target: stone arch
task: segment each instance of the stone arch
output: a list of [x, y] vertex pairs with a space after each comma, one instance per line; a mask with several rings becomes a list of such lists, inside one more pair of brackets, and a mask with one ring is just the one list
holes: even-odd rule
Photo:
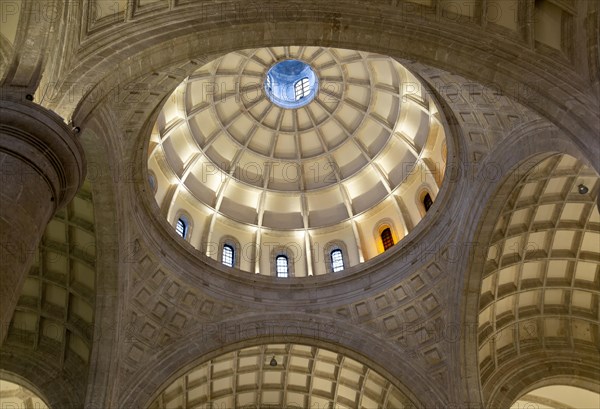
[[[600, 385], [576, 374], [566, 376], [562, 375], [546, 377], [544, 380], [530, 385], [524, 390], [519, 395], [517, 402], [521, 402], [525, 404], [535, 403], [548, 404], [557, 407], [568, 405], [575, 407], [579, 406], [574, 400], [580, 401], [580, 397], [577, 392], [585, 392], [584, 400], [594, 400], [594, 393], [597, 399], [600, 394]], [[561, 393], [557, 393], [556, 389], [553, 394], [556, 398], [547, 398], [535, 396], [540, 389], [548, 389], [546, 388], [560, 388], [560, 392], [567, 392], [563, 397]], [[533, 391], [535, 394], [532, 400], [530, 395]], [[593, 407], [593, 402], [589, 407]], [[561, 396], [559, 403], [558, 399]], [[566, 386], [567, 390], [564, 389]]]
[[[514, 363], [512, 370], [504, 373], [502, 377], [495, 379], [498, 383], [490, 395], [485, 405], [491, 408], [507, 408], [520, 397], [532, 390], [544, 386], [562, 383], [579, 387], [592, 391], [598, 391], [600, 386], [597, 382], [598, 367], [597, 362], [597, 355], [576, 352], [560, 353], [550, 357], [543, 354], [533, 355]], [[579, 362], [574, 365], [574, 361]]]
[[[565, 113], [564, 100], [576, 104], [557, 124], [576, 141], [581, 148], [587, 145], [591, 147], [589, 158], [598, 153], [598, 147], [593, 141], [594, 124], [598, 117], [585, 84], [575, 83], [570, 70], [558, 65], [554, 66], [554, 72], [549, 75], [546, 69], [530, 63], [546, 57], [534, 52], [526, 53], [524, 45], [499, 39], [473, 25], [466, 25], [456, 21], [435, 18], [436, 13], [424, 13], [422, 8], [413, 9], [415, 20], [393, 6], [368, 9], [337, 0], [320, 12], [314, 12], [317, 3], [304, 3], [302, 10], [314, 11], [310, 16], [289, 14], [289, 4], [271, 5], [270, 11], [282, 24], [274, 25], [262, 19], [243, 14], [221, 28], [201, 13], [206, 11], [201, 7], [182, 7], [170, 12], [153, 14], [154, 19], [139, 19], [135, 25], [126, 26], [119, 30], [106, 30], [92, 46], [85, 48], [85, 55], [66, 77], [54, 79], [59, 83], [57, 95], [69, 96], [72, 101], [59, 99], [47, 102], [52, 108], [64, 106], [62, 114], [69, 117], [79, 102], [88, 99], [79, 109], [78, 115], [87, 116], [87, 111], [98, 101], [98, 97], [123, 82], [116, 78], [127, 78], [125, 82], [162, 70], [170, 70], [170, 76], [181, 79], [192, 70], [183, 66], [201, 56], [211, 58], [235, 49], [278, 45], [283, 41], [300, 45], [319, 45], [358, 49], [386, 54], [394, 57], [426, 63], [484, 83], [495, 82], [504, 93], [523, 98], [515, 89], [528, 89], [527, 101], [537, 110], [548, 117], [554, 117], [557, 111]], [[511, 60], [508, 67], [501, 47], [486, 48], [486, 59], [477, 60], [472, 57], [481, 53], [481, 40], [488, 35], [496, 41], [506, 41], [505, 47], [524, 47], [521, 58]], [[90, 93], [72, 98], [83, 78], [94, 87]], [[574, 86], [587, 102], [568, 96]], [[451, 53], [437, 53], [438, 49], [453, 49]], [[539, 84], [538, 88], [527, 87], [528, 82]], [[385, 21], [386, 30], [381, 30], [381, 21]], [[254, 6], [266, 7], [261, 1]], [[472, 64], [463, 64], [467, 58]], [[460, 42], [461, 48], [452, 47]], [[106, 54], [107, 47], [114, 51]], [[132, 63], [120, 65], [124, 60]], [[236, 35], [243, 32], [243, 37]]]
[[[471, 210], [470, 224], [474, 226], [472, 239], [473, 244], [469, 256], [463, 260], [469, 273], [464, 276], [463, 290], [466, 295], [462, 310], [462, 323], [477, 323], [482, 300], [480, 294], [488, 253], [488, 244], [492, 238], [497, 221], [503, 207], [521, 180], [530, 173], [536, 171], [536, 167], [553, 156], [565, 153], [586, 163], [585, 157], [572, 142], [553, 126], [542, 125], [538, 120], [512, 130], [509, 143], [504, 144], [489, 156], [503, 158], [501, 163], [503, 179], [491, 183], [487, 182], [476, 188], [481, 197]], [[544, 361], [548, 356], [535, 351], [525, 355], [521, 361], [507, 361], [505, 371], [490, 378], [482, 386], [479, 360], [478, 347], [481, 334], [468, 334], [463, 330], [464, 342], [461, 347], [466, 391], [470, 401], [482, 401], [485, 406], [500, 407], [512, 404], [511, 398], [502, 396], [510, 392], [510, 396], [515, 399], [529, 386], [541, 380], [543, 376]], [[577, 374], [576, 366], [577, 356], [572, 352], [556, 358], [564, 371], [554, 371], [553, 376]], [[524, 375], [519, 370], [521, 363], [538, 368], [520, 384], [515, 377]]]
[[[51, 407], [47, 398], [36, 386], [23, 377], [11, 372], [0, 370], [0, 381], [4, 381], [12, 383], [11, 387], [19, 386], [13, 390], [15, 393], [11, 395], [9, 391], [2, 389], [3, 394], [2, 401], [3, 406], [12, 407], [26, 407], [32, 404], [37, 408], [42, 405]], [[3, 400], [8, 397], [8, 401]]]
[[119, 182], [130, 182], [134, 177], [130, 169], [114, 161], [119, 151], [116, 141], [120, 132], [116, 127], [114, 115], [110, 110], [103, 108], [98, 111], [93, 118], [85, 124], [81, 139], [88, 162], [88, 173], [95, 201], [96, 243], [98, 255], [96, 268], [97, 276], [94, 334], [94, 345], [90, 358], [90, 366], [95, 369], [89, 372], [86, 394], [85, 407], [96, 408], [108, 407], [113, 386], [111, 377], [115, 364], [114, 357], [118, 355], [119, 321], [124, 280], [120, 272], [124, 271], [138, 249], [134, 241], [121, 246], [122, 236], [128, 228], [127, 224], [119, 222], [127, 219], [123, 213], [123, 204], [117, 199]]
[[[438, 391], [416, 372], [410, 368], [410, 364], [396, 350], [391, 357], [388, 353], [392, 350], [385, 348], [385, 343], [364, 331], [357, 332], [345, 323], [326, 319], [316, 316], [298, 318], [288, 317], [282, 314], [273, 313], [259, 316], [247, 317], [218, 323], [213, 326], [202, 328], [182, 340], [167, 346], [164, 351], [135, 377], [135, 383], [124, 389], [126, 391], [118, 405], [124, 407], [131, 407], [134, 403], [146, 408], [165, 387], [188, 370], [202, 362], [244, 347], [270, 343], [300, 343], [342, 352], [353, 359], [367, 365], [388, 379], [418, 407], [435, 407], [443, 404], [442, 392]], [[373, 348], [360, 348], [366, 343], [372, 344]]]
[[[311, 345], [311, 342], [270, 342], [263, 340], [255, 345], [249, 344], [200, 363], [166, 386], [148, 408], [153, 409], [163, 409], [183, 400], [190, 406], [243, 407], [275, 407], [298, 408], [337, 406], [378, 407], [389, 409], [406, 408], [416, 408], [415, 404], [389, 380], [370, 367], [364, 358], [358, 361], [348, 356], [342, 349], [330, 344]], [[355, 391], [350, 385], [358, 386]]]
[[15, 354], [10, 352], [7, 348], [3, 347], [0, 353], [0, 360], [2, 363], [2, 374], [9, 373], [8, 380], [16, 380], [16, 383], [24, 385], [35, 391], [39, 391], [40, 396], [43, 396], [45, 401], [52, 409], [72, 407], [75, 408], [83, 406], [82, 397], [82, 390], [74, 386], [71, 379], [58, 371], [53, 363], [45, 359], [44, 355], [39, 353]]

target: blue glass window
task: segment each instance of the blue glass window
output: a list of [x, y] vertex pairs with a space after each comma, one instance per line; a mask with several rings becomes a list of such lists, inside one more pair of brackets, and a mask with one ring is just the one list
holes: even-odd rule
[[339, 249], [335, 249], [330, 253], [332, 270], [333, 272], [337, 272], [342, 270], [344, 269], [344, 265], [342, 251]]
[[229, 267], [233, 267], [234, 265], [234, 250], [232, 246], [226, 244], [223, 246], [222, 255], [222, 264]]
[[186, 238], [188, 227], [188, 226], [184, 218], [179, 218], [176, 225], [176, 230], [177, 234], [181, 236], [182, 238]]
[[309, 79], [305, 77], [295, 83], [295, 99], [298, 100], [305, 97], [309, 95], [310, 91], [310, 86]]
[[277, 277], [280, 277], [287, 278], [289, 273], [288, 264], [288, 259], [285, 255], [280, 255], [276, 257], [276, 273]]

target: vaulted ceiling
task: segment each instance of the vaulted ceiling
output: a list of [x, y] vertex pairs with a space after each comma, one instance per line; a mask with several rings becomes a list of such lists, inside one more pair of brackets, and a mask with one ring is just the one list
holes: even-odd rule
[[[19, 373], [25, 368], [26, 376], [39, 380], [48, 378], [49, 384], [66, 382], [68, 391], [56, 385], [52, 402], [69, 405], [84, 394], [94, 334], [94, 316], [96, 280], [96, 246], [94, 208], [89, 179], [69, 204], [58, 212], [48, 224], [36, 253], [34, 263], [25, 282], [5, 341], [2, 345], [1, 356], [3, 369]], [[38, 368], [35, 364], [44, 362]]]
[[[23, 290], [1, 353], [2, 394], [30, 406], [39, 394], [52, 407], [128, 407], [179, 408], [216, 400], [229, 404], [336, 403], [351, 408], [418, 406], [437, 407], [534, 405], [578, 407], [598, 391], [599, 294], [598, 139], [598, 1], [553, 0], [482, 0], [470, 4], [441, 0], [388, 1], [198, 2], [183, 0], [53, 1], [26, 0], [2, 3], [6, 24], [0, 24], [0, 75], [3, 87], [27, 95], [81, 127], [91, 178], [75, 199], [50, 222]], [[380, 200], [398, 186], [392, 171], [395, 156], [417, 157], [421, 146], [393, 127], [404, 106], [432, 130], [447, 118], [448, 173], [444, 183], [431, 177], [437, 206], [426, 215], [410, 215], [401, 245], [379, 257], [375, 245], [355, 270], [276, 283], [272, 277], [227, 270], [173, 233], [172, 201], [156, 204], [147, 179], [148, 148], [177, 141], [177, 129], [212, 127], [216, 132], [198, 136], [198, 150], [225, 174], [254, 155], [303, 167], [307, 159], [335, 160], [347, 173], [327, 187], [296, 180], [291, 191], [323, 191], [346, 182], [366, 168], [372, 183], [350, 198], [336, 197], [334, 212], [321, 211], [329, 201], [319, 199], [310, 217], [252, 217], [226, 200], [228, 190], [213, 191], [208, 202], [238, 218], [250, 217], [257, 226], [323, 227], [332, 219], [352, 218], [365, 202]], [[264, 71], [274, 56], [264, 55], [258, 62], [248, 50], [270, 50], [275, 55], [286, 49], [293, 54], [324, 59], [318, 69], [347, 93], [329, 92], [331, 111], [323, 100], [291, 117], [276, 108], [260, 110], [263, 99], [244, 105], [236, 118], [222, 93], [210, 107], [192, 101], [190, 89], [219, 72], [228, 91], [243, 72]], [[429, 86], [439, 106], [424, 96], [402, 100], [397, 82], [410, 71]], [[263, 177], [258, 187], [243, 179], [234, 182], [269, 196], [289, 187]], [[187, 162], [174, 155], [162, 162], [178, 187]], [[373, 156], [384, 156], [383, 140], [398, 143], [389, 153], [391, 167], [377, 169]], [[173, 122], [155, 122], [164, 106], [174, 112]], [[305, 144], [296, 135], [313, 132], [318, 137]], [[373, 134], [352, 125], [359, 121], [372, 124]], [[295, 135], [280, 143], [271, 134]], [[289, 340], [289, 327], [298, 331], [298, 339]], [[43, 9], [54, 17], [36, 19]], [[266, 203], [251, 210], [268, 213]], [[239, 330], [245, 325], [268, 332]], [[274, 354], [279, 366], [267, 366]], [[584, 184], [589, 192], [580, 194], [578, 184]], [[359, 144], [347, 135], [355, 130]], [[381, 81], [382, 66], [390, 74]]]
[[[518, 362], [525, 364], [531, 356], [542, 353], [553, 355], [547, 362], [551, 367], [553, 359], [569, 351], [562, 359], [576, 366], [589, 353], [587, 360], [598, 360], [597, 347], [600, 341], [600, 219], [596, 197], [600, 189], [600, 180], [596, 172], [570, 155], [554, 155], [539, 163], [519, 181], [503, 207], [494, 228], [488, 250], [481, 287], [479, 322], [479, 363], [484, 395], [488, 398], [499, 394], [500, 380], [519, 370], [514, 365]], [[593, 376], [589, 369], [582, 364], [577, 372], [582, 376]], [[587, 190], [580, 191], [582, 184]]]
[[292, 408], [327, 407], [350, 409], [403, 409], [413, 407], [407, 397], [376, 371], [344, 355], [321, 348], [295, 344], [267, 344], [243, 349], [217, 357], [190, 370], [172, 383], [154, 400], [149, 409], [182, 409], [202, 406], [210, 403], [227, 407], [288, 407]]

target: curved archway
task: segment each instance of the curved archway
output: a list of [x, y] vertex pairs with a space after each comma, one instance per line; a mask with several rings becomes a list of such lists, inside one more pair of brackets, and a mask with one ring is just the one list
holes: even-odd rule
[[223, 407], [278, 407], [301, 408], [317, 407], [406, 409], [417, 407], [394, 384], [365, 363], [346, 356], [343, 352], [299, 343], [258, 343], [254, 346], [248, 346], [220, 355], [187, 370], [172, 382], [162, 387], [162, 391], [149, 406], [150, 409], [162, 409], [170, 407], [185, 407], [199, 405]]
[[[288, 314], [271, 313], [258, 316], [254, 315], [204, 326], [182, 340], [166, 345], [158, 358], [149, 362], [135, 377], [131, 378], [120, 400], [120, 405], [127, 406], [137, 402], [147, 406], [154, 400], [162, 389], [190, 369], [201, 363], [219, 356], [223, 353], [267, 343], [272, 344], [283, 344], [296, 343], [335, 351], [368, 366], [388, 380], [405, 395], [418, 407], [432, 407], [443, 405], [443, 392], [436, 385], [430, 384], [412, 362], [403, 358], [402, 352], [390, 347], [379, 338], [373, 336], [365, 331], [354, 328], [345, 322], [336, 322], [314, 315], [299, 317], [293, 317]], [[370, 345], [368, 357], [364, 345]]]
[[0, 374], [0, 407], [5, 408], [24, 408], [45, 409], [49, 409], [48, 401], [36, 388], [25, 380], [11, 373], [3, 371]]
[[599, 391], [600, 385], [597, 380], [598, 366], [596, 356], [584, 353], [556, 353], [549, 359], [547, 355], [540, 354], [528, 356], [517, 362], [513, 362], [513, 367], [511, 371], [506, 371], [494, 380], [499, 383], [489, 396], [485, 405], [491, 408], [509, 407], [529, 392], [543, 386], [562, 384], [581, 388], [592, 391]]
[[[598, 98], [592, 93], [597, 90], [597, 79], [588, 80], [588, 65], [593, 73], [597, 58], [597, 37], [586, 43], [586, 35], [581, 32], [596, 32], [578, 29], [572, 37], [578, 44], [588, 44], [590, 63], [588, 63], [585, 45], [577, 47], [577, 57], [545, 54], [537, 43], [531, 24], [523, 24], [517, 32], [507, 35], [493, 30], [493, 24], [485, 24], [485, 8], [475, 7], [471, 20], [465, 21], [436, 21], [445, 18], [440, 1], [425, 2], [435, 7], [418, 7], [417, 15], [400, 13], [398, 6], [414, 2], [374, 2], [367, 5], [335, 0], [324, 6], [324, 13], [300, 17], [292, 11], [285, 19], [278, 16], [295, 7], [288, 2], [277, 4], [273, 10], [277, 15], [264, 22], [262, 17], [245, 15], [228, 22], [228, 16], [204, 17], [199, 2], [126, 2], [128, 9], [111, 19], [98, 20], [98, 16], [85, 9], [82, 19], [64, 12], [64, 22], [55, 42], [71, 51], [47, 64], [44, 81], [58, 81], [61, 85], [60, 97], [44, 101], [70, 118], [72, 112], [79, 123], [95, 115], [98, 107], [110, 99], [123, 132], [107, 138], [114, 143], [115, 161], [135, 160], [136, 136], [149, 114], [172, 86], [203, 62], [235, 49], [281, 44], [332, 45], [378, 51], [398, 58], [413, 58], [471, 78], [479, 78], [484, 84], [494, 80], [500, 91], [510, 93], [511, 86], [531, 95], [512, 95], [534, 108], [540, 113], [550, 118], [577, 142], [584, 153], [577, 153], [577, 159], [587, 155], [589, 160], [598, 157], [599, 145], [595, 131], [597, 126]], [[228, 285], [218, 274], [205, 274], [196, 268], [197, 259], [166, 245], [164, 253], [160, 243], [171, 237], [144, 229], [131, 229], [131, 235], [120, 235], [136, 250], [136, 240], [142, 238], [151, 242], [149, 255], [164, 256], [164, 268], [182, 267], [184, 277], [200, 272], [189, 281], [200, 288], [210, 288], [206, 293], [220, 297], [231, 295], [223, 290]], [[402, 248], [384, 255], [385, 262], [375, 268], [372, 262], [361, 273], [374, 279], [360, 282], [350, 273], [345, 277], [357, 284], [365, 298], [373, 294], [384, 277], [389, 290], [399, 284], [399, 276], [406, 276], [420, 266], [409, 267], [398, 256]], [[154, 221], [132, 214], [148, 203], [131, 197], [148, 186], [129, 188], [120, 183], [115, 189], [124, 194], [121, 197], [127, 210], [119, 213], [118, 222], [123, 223], [123, 230], [128, 231], [128, 224]], [[301, 293], [303, 302], [310, 302], [311, 311], [316, 311], [332, 299], [340, 300], [342, 292], [332, 286], [329, 279], [311, 281], [322, 286], [315, 290], [289, 291], [296, 296]], [[248, 302], [262, 311], [282, 304], [280, 293], [270, 288], [270, 281], [257, 279], [256, 292], [261, 297], [248, 297]], [[477, 317], [480, 276], [472, 280], [477, 284], [458, 285], [460, 294], [446, 301], [456, 307], [458, 298], [468, 293], [465, 317]], [[476, 230], [479, 217], [488, 209], [488, 200], [502, 202], [503, 194], [496, 195], [486, 190], [480, 205], [475, 198], [473, 214], [461, 214], [470, 234]], [[446, 232], [454, 227], [446, 219], [436, 219], [439, 225], [425, 226], [407, 239], [419, 243], [438, 237], [434, 233], [442, 233], [440, 241], [450, 236]], [[96, 327], [104, 327], [121, 319], [110, 320], [120, 315], [111, 308], [134, 298], [127, 292], [127, 285], [120, 282], [125, 290], [118, 301], [100, 298], [110, 313], [96, 322]], [[595, 1], [585, 11], [578, 1], [571, 12], [574, 21], [590, 20], [594, 29], [598, 7]], [[563, 145], [546, 146], [544, 150], [529, 149], [539, 143], [533, 137], [522, 145], [528, 154], [546, 153]], [[134, 282], [145, 275], [137, 276], [134, 268], [113, 268], [114, 274]], [[125, 364], [109, 373], [119, 375], [113, 378], [130, 381], [131, 367]], [[534, 1], [519, 9], [520, 17], [530, 17]], [[101, 341], [93, 354], [100, 357], [111, 348]], [[510, 157], [509, 163], [516, 166], [523, 157], [520, 151]], [[112, 365], [99, 358], [97, 373]], [[441, 194], [435, 208], [440, 209], [449, 201]], [[134, 348], [126, 343], [115, 342], [115, 348]], [[308, 0], [304, 4], [308, 10], [319, 3]], [[366, 349], [368, 344], [353, 344], [357, 351]], [[50, 372], [44, 372], [43, 363], [38, 371], [51, 379]], [[475, 275], [482, 274], [485, 256]], [[456, 358], [459, 347], [447, 353]], [[120, 394], [119, 386], [114, 386], [113, 397]], [[394, 366], [395, 376], [406, 373]], [[486, 240], [486, 224], [480, 237]], [[464, 276], [458, 274], [455, 282], [460, 283]], [[227, 2], [227, 4], [242, 5], [242, 1]], [[462, 271], [471, 271], [467, 261]], [[94, 5], [94, 1], [72, 3]], [[105, 263], [113, 267], [120, 262]], [[119, 287], [113, 275], [114, 288]], [[260, 6], [268, 2], [252, 2]], [[471, 118], [485, 121], [483, 116]], [[183, 248], [192, 248], [186, 241]], [[290, 290], [297, 283], [291, 280]], [[478, 376], [471, 376], [478, 385]], [[464, 349], [470, 353], [478, 348]], [[64, 393], [57, 387], [55, 394]], [[36, 97], [44, 93], [41, 87]], [[182, 259], [181, 265], [172, 259]], [[238, 283], [251, 282], [243, 278]], [[236, 285], [241, 295], [244, 289]], [[475, 195], [471, 190], [460, 191]], [[500, 184], [495, 180], [492, 189]], [[226, 277], [239, 278], [229, 273]], [[298, 299], [289, 301], [289, 307]], [[482, 144], [486, 144], [485, 138], [481, 138]], [[119, 404], [117, 397], [112, 403]], [[418, 392], [427, 395], [428, 391]]]
[[535, 407], [542, 409], [557, 409], [566, 408], [591, 409], [596, 407], [600, 401], [600, 387], [585, 388], [572, 386], [568, 383], [560, 384], [561, 379], [554, 379], [552, 384], [545, 386], [538, 386], [522, 395], [518, 399], [511, 407], [511, 409], [525, 408], [529, 405], [535, 405]]
[[122, 294], [124, 282], [122, 271], [132, 262], [131, 257], [138, 250], [136, 242], [127, 242], [122, 246], [122, 236], [128, 229], [128, 224], [121, 222], [127, 218], [123, 215], [123, 204], [118, 198], [120, 182], [132, 181], [134, 177], [130, 169], [115, 160], [119, 153], [119, 146], [115, 143], [119, 134], [113, 114], [110, 110], [101, 108], [96, 113], [93, 119], [87, 123], [80, 138], [88, 160], [88, 175], [91, 185], [91, 192], [94, 198], [94, 215], [96, 223], [96, 249], [98, 256], [96, 262], [96, 281], [93, 344], [89, 360], [90, 369], [85, 394], [85, 407], [99, 408], [108, 407], [113, 386], [111, 376], [118, 353], [118, 343], [120, 328], [119, 314], [122, 307]]
[[[136, 16], [136, 25], [121, 24], [118, 19], [101, 30], [94, 30], [87, 23], [84, 32], [86, 36], [95, 36], [95, 41], [83, 47], [80, 60], [71, 64], [69, 74], [59, 79], [50, 77], [49, 81], [60, 81], [56, 95], [66, 96], [48, 101], [53, 107], [62, 105], [68, 117], [83, 97], [75, 85], [83, 81], [91, 86], [95, 102], [98, 95], [113, 92], [117, 77], [134, 79], [165, 68], [175, 61], [180, 65], [169, 74], [181, 79], [190, 72], [191, 62], [200, 55], [211, 56], [234, 50], [234, 44], [241, 43], [247, 48], [279, 45], [283, 42], [301, 45], [317, 45], [360, 49], [423, 62], [486, 83], [494, 81], [503, 92], [525, 100], [549, 118], [558, 112], [566, 114], [556, 124], [569, 133], [582, 149], [588, 145], [590, 159], [598, 154], [598, 144], [594, 140], [594, 129], [597, 122], [597, 104], [586, 82], [575, 76], [569, 67], [556, 63], [555, 54], [532, 48], [529, 43], [514, 41], [521, 36], [498, 36], [496, 32], [483, 29], [493, 27], [489, 25], [480, 26], [475, 19], [466, 18], [437, 12], [437, 7], [407, 7], [393, 4], [365, 8], [347, 1], [333, 1], [325, 9], [319, 2], [303, 2], [302, 7], [291, 7], [287, 4], [257, 2], [249, 6], [239, 2], [232, 2], [231, 7], [246, 11], [230, 21], [228, 14], [215, 9], [208, 19], [206, 7], [194, 7], [188, 3], [181, 7], [138, 14], [138, 10], [131, 10]], [[482, 54], [482, 42], [500, 41], [502, 46], [484, 47], [482, 60], [472, 57]], [[513, 58], [507, 65], [505, 50], [519, 50], [519, 58]], [[532, 6], [517, 10], [521, 19], [534, 11]], [[112, 69], [126, 60], [132, 63], [117, 70]], [[573, 98], [571, 93], [574, 88], [582, 98]], [[274, 18], [281, 24], [270, 24]], [[528, 84], [539, 84], [534, 90]], [[569, 110], [565, 106], [565, 101], [569, 101]], [[527, 95], [518, 94], [527, 89]], [[440, 53], [436, 50], [453, 50]], [[549, 64], [539, 64], [540, 59]], [[218, 21], [228, 22], [219, 26]]]
[[561, 131], [538, 120], [534, 120], [513, 129], [510, 135], [506, 138], [508, 142], [496, 148], [481, 165], [484, 169], [492, 158], [505, 158], [500, 162], [491, 162], [500, 169], [501, 179], [487, 180], [476, 185], [475, 189], [478, 199], [470, 209], [467, 225], [473, 225], [466, 230], [472, 231], [472, 236], [464, 238], [472, 244], [468, 256], [461, 260], [461, 269], [469, 272], [463, 277], [464, 282], [458, 287], [464, 295], [464, 303], [460, 312], [457, 311], [456, 318], [465, 323], [462, 333], [463, 343], [459, 346], [462, 350], [463, 385], [467, 402], [485, 402], [480, 377], [478, 354], [478, 332], [470, 329], [477, 326], [480, 309], [480, 292], [488, 246], [492, 237], [492, 233], [503, 207], [512, 192], [525, 175], [546, 159], [561, 152], [576, 158], [591, 166], [575, 145], [561, 135]]
[[[497, 200], [497, 209], [486, 223], [487, 228], [476, 258], [481, 280], [477, 288], [478, 296], [478, 364], [484, 402], [491, 407], [504, 407], [510, 405], [527, 386], [542, 381], [546, 376], [571, 375], [594, 379], [599, 371], [597, 346], [599, 279], [600, 263], [598, 227], [600, 223], [595, 197], [600, 189], [600, 179], [593, 169], [569, 155], [554, 154], [531, 162], [525, 173], [519, 173], [512, 183], [505, 182], [500, 193], [504, 200]], [[590, 187], [585, 193], [577, 186], [582, 183]]]

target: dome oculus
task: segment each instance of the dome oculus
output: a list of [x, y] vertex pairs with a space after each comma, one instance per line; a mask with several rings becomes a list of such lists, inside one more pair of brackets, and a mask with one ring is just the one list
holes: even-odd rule
[[271, 101], [278, 106], [283, 108], [292, 109], [303, 107], [313, 100], [318, 90], [318, 79], [311, 66], [299, 60], [289, 59], [277, 63], [271, 67], [267, 73], [264, 85], [266, 94]]

